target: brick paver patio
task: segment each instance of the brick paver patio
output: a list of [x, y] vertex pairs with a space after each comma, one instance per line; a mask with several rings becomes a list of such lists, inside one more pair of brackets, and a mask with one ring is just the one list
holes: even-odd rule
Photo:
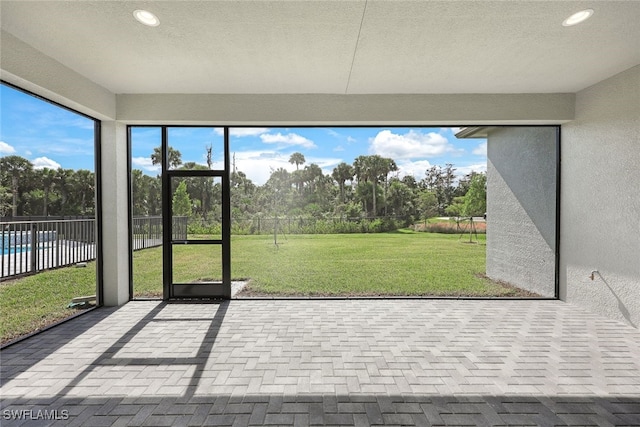
[[267, 301], [236, 300], [219, 304], [168, 304], [156, 302], [132, 302], [118, 309], [102, 308], [2, 350], [2, 426], [20, 425], [111, 426], [139, 425], [160, 426], [335, 425], [355, 426], [400, 425], [554, 425], [640, 426], [640, 330], [557, 301], [372, 300], [283, 300]]

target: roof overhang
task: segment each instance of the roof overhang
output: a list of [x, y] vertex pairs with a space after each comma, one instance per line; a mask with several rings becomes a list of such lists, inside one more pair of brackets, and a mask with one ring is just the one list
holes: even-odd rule
[[464, 127], [460, 129], [460, 131], [455, 134], [456, 138], [460, 139], [479, 138], [487, 138], [489, 134], [496, 126], [473, 126], [471, 127]]

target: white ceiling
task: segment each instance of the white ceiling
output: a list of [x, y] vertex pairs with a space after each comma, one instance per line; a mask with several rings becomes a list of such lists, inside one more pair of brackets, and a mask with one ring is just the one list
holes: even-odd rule
[[[640, 1], [384, 1], [380, 0], [324, 1], [1, 1], [0, 8], [2, 29], [114, 93], [218, 93], [222, 94], [297, 93], [366, 94], [526, 93], [575, 92], [640, 63]], [[588, 7], [596, 11], [592, 18], [579, 26], [565, 28], [560, 23], [572, 13]], [[158, 16], [162, 24], [154, 28], [142, 26], [131, 16], [134, 9], [148, 9]]]

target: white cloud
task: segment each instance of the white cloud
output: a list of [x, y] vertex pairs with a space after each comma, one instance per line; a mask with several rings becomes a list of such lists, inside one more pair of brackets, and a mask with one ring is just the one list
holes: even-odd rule
[[289, 155], [272, 151], [241, 151], [235, 153], [235, 161], [236, 169], [245, 173], [250, 180], [257, 185], [263, 185], [268, 179], [272, 170], [283, 168], [289, 170], [295, 170], [295, 166], [288, 162]]
[[61, 165], [55, 161], [46, 157], [41, 157], [34, 159], [32, 162], [34, 169], [42, 169], [47, 168], [56, 170], [57, 169], [61, 167]]
[[337, 132], [332, 129], [326, 129], [327, 133], [332, 136], [336, 138], [341, 138], [342, 136], [341, 134]]
[[[249, 179], [256, 185], [263, 185], [268, 179], [272, 171], [282, 167], [292, 173], [296, 168], [294, 164], [289, 163], [290, 153], [284, 153], [273, 150], [274, 151], [241, 151], [235, 152], [235, 161], [236, 169], [246, 174]], [[307, 157], [305, 165], [315, 163], [322, 169], [325, 174], [330, 173], [333, 168], [343, 160], [339, 158]]]
[[310, 140], [302, 136], [292, 133], [284, 135], [280, 133], [275, 134], [261, 134], [260, 137], [263, 142], [269, 144], [280, 144], [286, 146], [301, 146], [307, 148], [316, 148], [316, 145]]
[[150, 157], [132, 157], [132, 165], [134, 168], [137, 167], [146, 171], [151, 172], [159, 172], [161, 168], [160, 165], [153, 165], [152, 161]]
[[482, 156], [486, 156], [487, 154], [487, 143], [486, 141], [481, 143], [471, 152], [475, 155]]
[[0, 153], [3, 154], [12, 154], [16, 152], [15, 148], [9, 144], [3, 141], [0, 141]]
[[[238, 137], [257, 136], [268, 132], [271, 130], [268, 128], [230, 128], [230, 136]], [[224, 135], [224, 128], [216, 128], [215, 131], [218, 135]]]
[[[401, 178], [408, 175], [414, 176], [418, 181], [424, 178], [426, 171], [434, 165], [427, 160], [419, 160], [417, 161], [402, 161], [398, 163], [398, 170], [397, 175]], [[477, 163], [479, 164], [474, 164], [463, 166], [454, 165], [456, 181], [459, 179], [472, 172], [482, 172], [486, 173], [487, 169], [486, 163]]]
[[485, 172], [486, 174], [487, 168], [487, 163], [480, 163], [479, 164], [475, 164], [464, 166], [454, 166], [456, 170], [455, 173], [456, 177], [460, 178], [473, 172]]
[[376, 135], [370, 143], [370, 151], [375, 154], [396, 159], [403, 159], [433, 157], [442, 155], [446, 153], [454, 153], [459, 151], [443, 135], [434, 132], [430, 132], [425, 134], [418, 131], [411, 130], [407, 133], [403, 135], [395, 134], [388, 130], [383, 130]]
[[333, 150], [334, 152], [338, 152], [345, 151], [345, 148], [340, 145], [336, 147]]
[[315, 158], [311, 157], [307, 163], [314, 163], [320, 166], [323, 170], [325, 174], [331, 173], [334, 167], [343, 161], [342, 159], [338, 158]]
[[30, 150], [26, 150], [25, 153], [25, 155], [30, 156], [33, 154]]
[[420, 180], [425, 177], [425, 172], [433, 165], [427, 160], [420, 160], [418, 161], [402, 161], [397, 164], [398, 168], [398, 173], [399, 177], [403, 177], [409, 175], [415, 176], [416, 180]]

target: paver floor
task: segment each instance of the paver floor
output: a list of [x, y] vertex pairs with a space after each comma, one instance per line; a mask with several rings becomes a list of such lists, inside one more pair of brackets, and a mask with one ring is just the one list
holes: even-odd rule
[[2, 426], [22, 425], [107, 426], [144, 425], [155, 426], [339, 425], [352, 426], [397, 425], [443, 425], [640, 426], [640, 331], [622, 323], [610, 320], [558, 301], [379, 300], [235, 300], [218, 304], [170, 304], [155, 302], [132, 302], [118, 309], [103, 307], [1, 351]]

